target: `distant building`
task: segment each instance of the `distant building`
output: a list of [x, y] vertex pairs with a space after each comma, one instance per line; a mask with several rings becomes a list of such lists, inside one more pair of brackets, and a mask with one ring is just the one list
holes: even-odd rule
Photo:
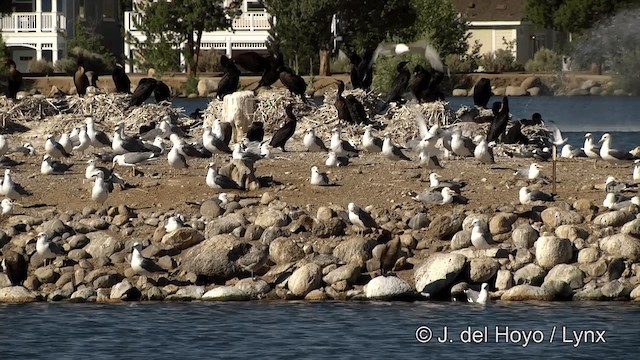
[[[269, 20], [270, 16], [258, 0], [243, 0], [242, 9], [242, 15], [233, 21], [233, 31], [224, 31], [204, 32], [202, 37], [201, 46], [201, 50], [220, 50], [225, 52], [227, 56], [231, 56], [239, 52], [248, 51], [267, 52], [266, 41], [268, 37], [268, 30], [270, 29]], [[132, 11], [128, 11], [124, 13], [124, 30], [140, 41], [144, 41], [145, 37], [143, 33], [136, 28], [134, 18], [143, 16], [142, 14]], [[135, 50], [135, 44], [125, 42], [125, 55], [130, 59], [134, 59], [138, 56]], [[138, 71], [138, 69], [132, 69], [129, 61], [126, 67], [126, 71]], [[143, 2], [146, 0], [134, 0], [134, 3]], [[225, 5], [229, 4], [232, 0], [225, 0]]]
[[569, 41], [568, 33], [555, 31], [551, 29], [545, 29], [531, 23], [525, 19], [526, 0], [453, 0], [454, 6], [470, 23], [471, 36], [468, 41], [470, 46], [474, 45], [475, 40], [479, 40], [481, 47], [480, 54], [488, 53], [507, 48], [507, 44], [512, 42], [513, 46], [512, 51], [517, 61], [524, 64], [527, 60], [532, 59], [535, 53], [541, 48], [558, 49]]
[[117, 55], [122, 54], [124, 45], [121, 27], [122, 21], [122, 13], [119, 0], [0, 0], [11, 1], [13, 5], [13, 13], [3, 17], [0, 22], [0, 29], [4, 41], [8, 47], [17, 66], [20, 71], [26, 71], [29, 61], [44, 59], [53, 63], [65, 56], [67, 49], [67, 43], [66, 39], [74, 36], [74, 24], [77, 19], [85, 21], [87, 27], [94, 28], [96, 33], [103, 36], [103, 45]]

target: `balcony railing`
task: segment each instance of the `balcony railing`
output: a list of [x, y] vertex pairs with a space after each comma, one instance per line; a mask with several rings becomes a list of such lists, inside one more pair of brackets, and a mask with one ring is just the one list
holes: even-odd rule
[[[251, 31], [268, 30], [270, 29], [269, 20], [270, 15], [265, 12], [248, 12], [243, 14], [238, 18], [234, 19], [233, 24], [233, 29], [237, 31]], [[135, 12], [125, 12], [125, 30], [132, 31], [137, 30], [136, 23], [141, 21], [142, 14]]]
[[64, 15], [62, 13], [40, 12], [21, 13], [14, 13], [10, 15], [2, 17], [0, 24], [0, 31], [7, 32], [54, 32], [64, 30], [66, 22]]

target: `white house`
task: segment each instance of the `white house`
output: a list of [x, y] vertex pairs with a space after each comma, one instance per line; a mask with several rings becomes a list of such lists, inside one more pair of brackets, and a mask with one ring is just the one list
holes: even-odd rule
[[[228, 56], [232, 56], [235, 52], [250, 51], [262, 52], [267, 50], [265, 43], [268, 37], [269, 23], [269, 15], [261, 4], [256, 0], [243, 0], [242, 9], [242, 16], [233, 20], [233, 31], [223, 31], [207, 32], [203, 33], [201, 45], [201, 50], [220, 50], [225, 52]], [[136, 29], [134, 18], [143, 15], [139, 13], [128, 11], [124, 13], [124, 30], [140, 41], [144, 41], [145, 37], [142, 32]], [[134, 59], [137, 55], [135, 51], [135, 44], [127, 43], [125, 40], [124, 51], [125, 55], [130, 59]], [[136, 71], [139, 69], [132, 69], [129, 61], [126, 67], [127, 72]], [[225, 3], [230, 3], [232, 0], [225, 0]], [[141, 0], [134, 0], [135, 3]]]
[[30, 61], [44, 59], [54, 63], [66, 53], [67, 37], [74, 37], [74, 25], [77, 19], [81, 19], [98, 34], [102, 35], [104, 45], [116, 54], [122, 53], [123, 45], [123, 37], [120, 30], [122, 21], [119, 0], [0, 0], [12, 2], [13, 10], [12, 14], [2, 17], [0, 24], [0, 29], [4, 41], [8, 47], [19, 70], [25, 72]]

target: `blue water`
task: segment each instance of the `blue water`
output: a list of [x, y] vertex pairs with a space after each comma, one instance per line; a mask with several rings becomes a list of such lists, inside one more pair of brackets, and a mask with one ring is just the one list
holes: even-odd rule
[[[281, 302], [207, 303], [80, 304], [47, 303], [23, 305], [0, 305], [0, 359], [131, 359], [142, 358], [165, 359], [179, 358], [200, 359], [262, 358], [269, 359], [326, 358], [336, 359], [445, 358], [483, 357], [487, 359], [528, 359], [627, 358], [636, 351], [640, 340], [640, 307], [633, 303], [495, 303], [484, 307], [467, 304], [418, 302], [414, 303], [327, 302], [321, 303]], [[433, 335], [428, 344], [416, 341], [416, 329], [427, 326]], [[588, 342], [575, 346], [573, 330], [589, 330]], [[445, 325], [448, 331], [448, 339], [440, 344], [436, 338], [442, 338]], [[425, 340], [429, 331], [423, 328], [418, 335]], [[518, 330], [531, 335], [528, 345], [525, 338]]]
[[[509, 97], [509, 104], [513, 119], [531, 118], [532, 113], [539, 112], [545, 120], [553, 120], [568, 138], [571, 145], [581, 147], [584, 142], [584, 134], [589, 131], [594, 135], [594, 139], [599, 140], [604, 131], [611, 133], [615, 147], [620, 149], [629, 150], [640, 144], [640, 97], [589, 96], [567, 97], [541, 96], [537, 97]], [[196, 107], [205, 109], [209, 100], [200, 98], [198, 99], [174, 99], [174, 105], [184, 107], [187, 113], [194, 111]], [[473, 97], [448, 97], [447, 101], [452, 109], [457, 109], [462, 105], [473, 105]], [[502, 101], [500, 97], [492, 97], [489, 103], [496, 101]]]

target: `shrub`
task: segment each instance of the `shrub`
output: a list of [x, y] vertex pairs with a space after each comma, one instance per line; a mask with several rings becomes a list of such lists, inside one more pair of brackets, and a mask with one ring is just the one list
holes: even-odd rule
[[378, 91], [385, 93], [390, 89], [397, 74], [396, 66], [402, 61], [410, 61], [406, 66], [412, 72], [415, 65], [420, 64], [426, 68], [430, 68], [423, 54], [408, 53], [398, 56], [387, 57], [383, 56], [377, 58], [374, 70], [373, 83], [373, 87]]
[[52, 74], [54, 70], [53, 65], [52, 63], [47, 61], [43, 59], [39, 60], [32, 60], [28, 63], [27, 72], [33, 73]]
[[349, 59], [345, 56], [343, 57], [338, 56], [331, 59], [330, 68], [332, 73], [336, 74], [337, 73], [350, 73], [351, 69], [351, 63]]
[[479, 65], [483, 67], [487, 72], [505, 72], [514, 71], [516, 68], [515, 62], [515, 58], [513, 54], [510, 50], [504, 49], [499, 49], [491, 53], [485, 53], [479, 60]]
[[193, 76], [189, 76], [186, 80], [185, 85], [185, 89], [184, 91], [186, 95], [194, 94], [198, 94], [198, 88], [197, 90], [198, 83], [199, 81], [197, 77]]
[[561, 65], [562, 61], [561, 57], [552, 50], [544, 48], [534, 54], [534, 58], [529, 60], [525, 65], [525, 71], [535, 73], [538, 72], [555, 72], [561, 70]]
[[114, 61], [112, 57], [106, 57], [106, 56], [91, 52], [81, 48], [74, 48], [69, 53], [69, 57], [58, 60], [54, 65], [55, 71], [65, 72], [72, 75], [77, 69], [77, 59], [82, 57], [84, 62], [83, 66], [86, 71], [103, 72], [112, 72]]
[[627, 51], [616, 59], [613, 67], [616, 74], [614, 78], [621, 88], [627, 92], [637, 96], [640, 95], [640, 49], [633, 49], [628, 51]]
[[220, 64], [220, 57], [226, 53], [224, 51], [216, 50], [202, 50], [200, 53], [197, 70], [200, 72], [219, 72], [223, 70]]

